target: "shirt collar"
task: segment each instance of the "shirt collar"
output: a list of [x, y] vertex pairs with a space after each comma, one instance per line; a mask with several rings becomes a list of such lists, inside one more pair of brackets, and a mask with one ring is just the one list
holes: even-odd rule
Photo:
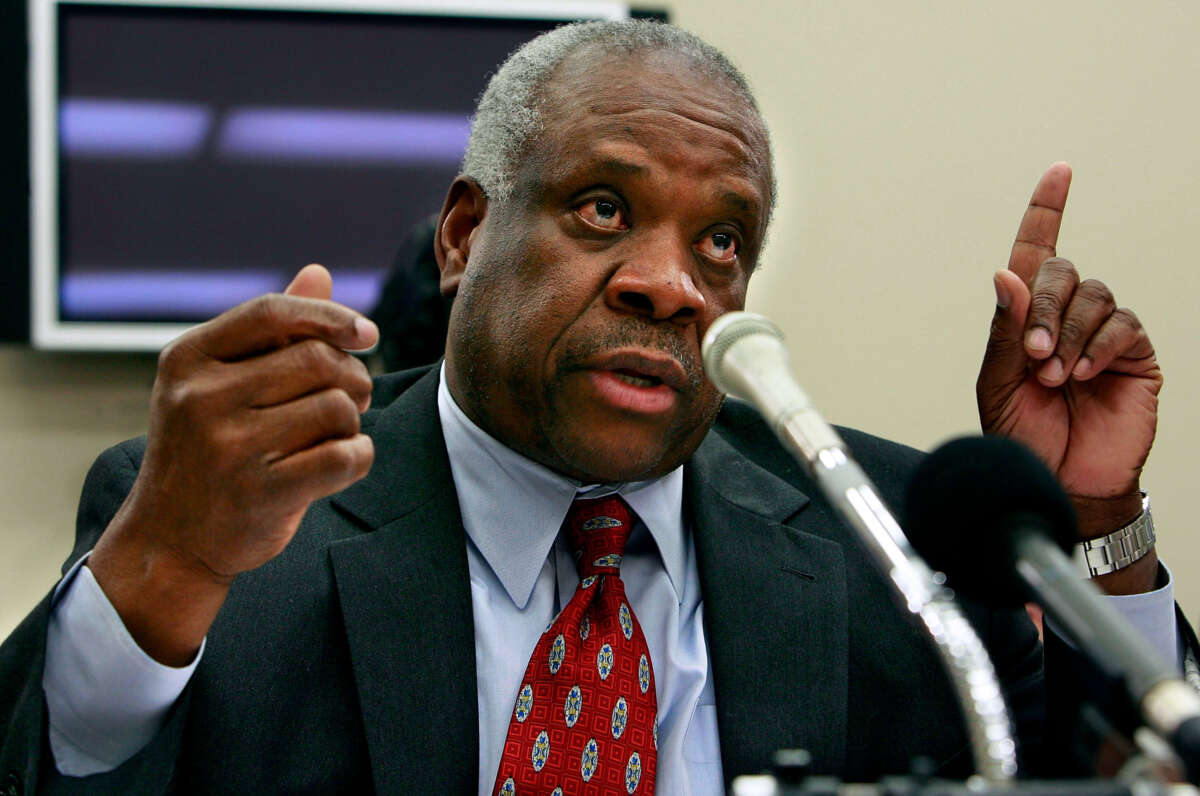
[[441, 367], [438, 392], [439, 415], [466, 532], [503, 585], [511, 600], [521, 609], [527, 604], [542, 566], [548, 556], [572, 501], [577, 494], [597, 497], [615, 492], [624, 497], [654, 540], [676, 595], [681, 602], [685, 559], [684, 532], [682, 513], [683, 472], [681, 466], [655, 480], [617, 484], [587, 484], [565, 477], [505, 446], [471, 421], [453, 399], [446, 384], [444, 361]]

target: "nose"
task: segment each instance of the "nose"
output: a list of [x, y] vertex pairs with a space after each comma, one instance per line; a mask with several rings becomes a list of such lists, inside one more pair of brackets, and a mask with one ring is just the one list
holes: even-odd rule
[[669, 321], [682, 326], [696, 322], [705, 309], [706, 301], [692, 275], [692, 257], [690, 248], [661, 246], [642, 252], [637, 261], [623, 263], [610, 278], [606, 288], [605, 297], [609, 306], [620, 311], [637, 314], [658, 321]]

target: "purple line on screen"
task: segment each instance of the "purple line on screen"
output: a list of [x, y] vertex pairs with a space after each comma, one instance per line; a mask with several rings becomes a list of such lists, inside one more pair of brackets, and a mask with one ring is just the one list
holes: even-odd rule
[[226, 156], [270, 160], [296, 160], [337, 162], [398, 162], [433, 161], [457, 163], [465, 151], [470, 125], [470, 116], [459, 114], [418, 113], [321, 109], [283, 109], [246, 107], [230, 111], [220, 134], [219, 151]]
[[378, 299], [386, 276], [385, 270], [370, 272], [334, 272], [332, 299], [363, 312], [371, 311]]
[[[245, 300], [270, 292], [282, 290], [286, 284], [278, 272], [228, 271], [161, 272], [115, 270], [105, 272], [91, 271], [64, 274], [59, 285], [62, 314], [76, 318], [86, 318], [91, 316], [168, 317], [175, 315], [185, 318], [216, 315]], [[378, 297], [385, 274], [381, 272], [335, 272], [333, 299], [361, 311], [370, 310]]]
[[181, 103], [72, 97], [61, 101], [59, 113], [59, 133], [62, 150], [69, 156], [110, 156], [122, 158], [171, 158], [195, 154], [201, 146], [211, 123], [212, 111], [205, 106]]

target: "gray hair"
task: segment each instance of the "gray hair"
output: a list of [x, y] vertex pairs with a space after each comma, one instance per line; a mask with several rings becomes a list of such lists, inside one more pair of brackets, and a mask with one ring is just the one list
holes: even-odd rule
[[[740, 94], [762, 123], [761, 114], [744, 76], [719, 50], [690, 33], [672, 25], [645, 20], [621, 20], [573, 23], [559, 27], [536, 38], [514, 51], [493, 76], [479, 99], [460, 173], [476, 180], [490, 200], [504, 202], [511, 196], [520, 159], [543, 127], [544, 91], [558, 65], [575, 52], [591, 44], [606, 53], [618, 52], [628, 54], [650, 50], [666, 50], [679, 54], [715, 79], [724, 81]], [[771, 198], [773, 207], [775, 195], [774, 172], [768, 140], [767, 166], [771, 175]]]

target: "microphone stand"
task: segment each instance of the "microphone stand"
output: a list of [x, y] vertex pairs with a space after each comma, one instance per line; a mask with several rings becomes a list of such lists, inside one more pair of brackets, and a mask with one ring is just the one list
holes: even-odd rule
[[[944, 576], [931, 570], [915, 552], [862, 469], [853, 461], [839, 435], [826, 423], [788, 373], [781, 332], [768, 319], [751, 313], [728, 313], [713, 323], [705, 337], [703, 351], [706, 372], [720, 390], [753, 403], [785, 447], [809, 473], [834, 508], [857, 533], [860, 542], [895, 589], [906, 611], [916, 616], [938, 652], [964, 712], [976, 771], [981, 777], [994, 783], [1009, 783], [1017, 772], [1016, 751], [1010, 720], [993, 665], [982, 642], [943, 584]], [[782, 367], [765, 369], [755, 367], [759, 362], [783, 359]]]
[[781, 782], [771, 775], [755, 775], [735, 778], [730, 793], [734, 796], [1196, 796], [1200, 791], [1190, 784], [1176, 784], [1140, 778], [1127, 782], [1100, 779], [1084, 780], [1025, 780], [1012, 784], [962, 782], [918, 777], [889, 777], [874, 783], [847, 783], [833, 777], [809, 777], [796, 785]]
[[[895, 588], [906, 610], [915, 615], [937, 649], [964, 712], [977, 774], [993, 782], [1006, 782], [1016, 776], [1016, 748], [1008, 712], [993, 665], [981, 640], [952, 597], [952, 592], [943, 586], [944, 576], [931, 570], [914, 551], [893, 516], [888, 511], [863, 472], [840, 445], [822, 447], [808, 463], [809, 472], [844, 520], [857, 531], [860, 541]], [[789, 425], [799, 420], [794, 417], [777, 419], [781, 440]]]
[[783, 749], [775, 751], [772, 773], [734, 777], [729, 792], [730, 796], [1200, 796], [1200, 790], [1188, 783], [1168, 781], [1176, 773], [1168, 762], [1147, 753], [1131, 757], [1113, 779], [1080, 779], [1024, 780], [1013, 782], [987, 782], [976, 776], [964, 781], [947, 780], [933, 776], [937, 765], [929, 758], [918, 757], [911, 760], [911, 774], [885, 776], [877, 782], [845, 782], [836, 776], [815, 775], [810, 772], [812, 756], [804, 749]]

